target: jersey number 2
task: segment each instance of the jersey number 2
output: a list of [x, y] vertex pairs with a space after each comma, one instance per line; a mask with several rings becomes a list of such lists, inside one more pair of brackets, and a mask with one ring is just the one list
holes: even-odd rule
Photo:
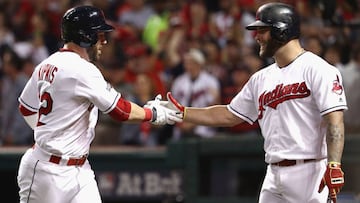
[[42, 94], [40, 98], [40, 102], [43, 104], [45, 103], [45, 105], [42, 105], [41, 106], [39, 110], [39, 114], [37, 126], [45, 125], [45, 123], [40, 122], [40, 119], [41, 115], [45, 115], [49, 114], [52, 110], [53, 101], [51, 97], [50, 93], [46, 92]]

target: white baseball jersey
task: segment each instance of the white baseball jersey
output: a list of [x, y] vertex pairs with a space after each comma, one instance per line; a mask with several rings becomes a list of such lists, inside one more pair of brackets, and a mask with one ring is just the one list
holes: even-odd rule
[[43, 149], [50, 153], [68, 156], [77, 157], [88, 153], [90, 144], [94, 137], [94, 129], [97, 122], [98, 113], [98, 109], [106, 113], [113, 109], [121, 95], [112, 88], [104, 79], [100, 71], [91, 63], [83, 59], [76, 53], [69, 51], [56, 52], [36, 67], [31, 77], [19, 98], [19, 102], [31, 111], [38, 111], [39, 117], [37, 126], [34, 130], [34, 138], [36, 143]]
[[321, 116], [333, 111], [347, 109], [345, 94], [342, 85], [342, 80], [340, 72], [338, 70], [316, 55], [310, 52], [305, 52], [290, 64], [286, 67], [280, 68], [275, 64], [270, 65], [254, 74], [243, 88], [233, 99], [227, 107], [234, 114], [246, 121], [252, 123], [258, 119], [264, 138], [265, 162], [272, 163], [287, 159], [317, 159], [326, 158], [327, 154], [325, 141], [326, 127]]
[[[171, 91], [174, 97], [182, 104], [186, 106], [201, 107], [206, 107], [210, 105], [214, 104], [215, 100], [214, 95], [212, 91], [220, 92], [220, 85], [218, 80], [212, 75], [205, 71], [201, 71], [198, 77], [193, 81], [188, 73], [185, 73], [176, 78], [172, 86], [172, 90]], [[211, 137], [216, 133], [215, 128], [206, 126], [197, 126], [194, 130], [195, 134], [205, 137]]]

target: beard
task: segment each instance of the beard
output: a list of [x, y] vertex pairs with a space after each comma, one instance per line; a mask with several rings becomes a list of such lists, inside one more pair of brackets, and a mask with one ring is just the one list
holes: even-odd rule
[[273, 57], [278, 49], [284, 45], [284, 43], [278, 41], [273, 39], [271, 39], [264, 45], [260, 47], [259, 56], [263, 58], [272, 57]]
[[89, 58], [90, 61], [93, 62], [98, 62], [100, 58], [101, 52], [102, 51], [98, 50], [96, 46], [93, 46], [89, 48], [88, 47], [87, 51]]

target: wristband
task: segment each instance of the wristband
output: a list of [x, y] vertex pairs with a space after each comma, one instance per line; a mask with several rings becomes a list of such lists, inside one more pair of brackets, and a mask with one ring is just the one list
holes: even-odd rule
[[144, 108], [145, 113], [145, 117], [144, 117], [143, 121], [153, 121], [154, 116], [156, 118], [153, 113], [154, 111], [149, 108]]
[[331, 162], [328, 162], [328, 164], [330, 168], [340, 168], [341, 167], [341, 163], [333, 161], [329, 161]]

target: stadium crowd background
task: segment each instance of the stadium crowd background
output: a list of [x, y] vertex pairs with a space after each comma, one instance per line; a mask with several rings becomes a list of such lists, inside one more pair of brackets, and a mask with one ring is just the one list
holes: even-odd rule
[[[109, 22], [117, 29], [108, 35], [108, 45], [104, 46], [102, 59], [98, 64], [106, 79], [126, 98], [141, 105], [154, 98], [158, 94], [165, 96], [167, 91], [177, 89], [173, 85], [175, 79], [185, 72], [190, 72], [193, 67], [184, 61], [184, 55], [190, 50], [198, 50], [189, 55], [193, 62], [212, 75], [219, 84], [216, 96], [205, 105], [218, 103], [226, 104], [240, 90], [251, 74], [270, 63], [269, 59], [264, 60], [258, 57], [258, 47], [253, 38], [253, 33], [245, 30], [245, 26], [254, 20], [256, 10], [261, 4], [272, 1], [258, 0], [91, 0], [87, 1], [75, 0], [0, 0], [0, 145], [5, 146], [23, 146], [32, 144], [32, 130], [28, 127], [18, 111], [17, 99], [33, 70], [40, 61], [56, 51], [62, 46], [60, 31], [61, 18], [64, 12], [71, 7], [81, 4], [90, 4], [101, 8]], [[306, 50], [316, 53], [341, 70], [349, 108], [345, 113], [346, 135], [360, 135], [360, 90], [360, 0], [287, 0], [279, 1], [294, 5], [300, 14], [302, 19], [301, 42]], [[134, 124], [119, 123], [111, 120], [106, 114], [100, 114], [93, 145], [118, 145], [157, 146], [165, 144], [169, 140], [182, 139], [188, 137], [207, 137], [193, 130], [197, 127], [186, 123], [176, 126], [151, 126], [150, 123]], [[254, 125], [243, 124], [232, 128], [223, 128], [209, 129], [218, 132], [223, 132], [230, 136], [260, 136], [259, 127]], [[210, 91], [193, 92], [189, 88], [190, 98], [195, 99], [212, 97]], [[184, 105], [196, 105], [188, 101]], [[208, 85], [205, 80], [204, 88]]]

